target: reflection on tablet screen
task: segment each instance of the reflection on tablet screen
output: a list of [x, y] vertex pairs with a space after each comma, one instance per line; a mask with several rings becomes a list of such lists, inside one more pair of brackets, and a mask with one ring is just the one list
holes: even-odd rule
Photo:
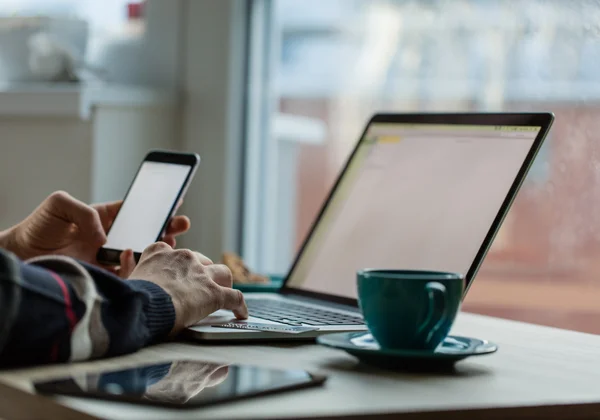
[[299, 370], [279, 370], [250, 366], [219, 364], [195, 361], [174, 361], [97, 374], [88, 374], [66, 378], [60, 380], [35, 384], [36, 389], [42, 393], [74, 395], [108, 399], [112, 399], [143, 403], [153, 403], [161, 405], [194, 406], [203, 405], [281, 389], [296, 387], [313, 383], [314, 379], [309, 373]]

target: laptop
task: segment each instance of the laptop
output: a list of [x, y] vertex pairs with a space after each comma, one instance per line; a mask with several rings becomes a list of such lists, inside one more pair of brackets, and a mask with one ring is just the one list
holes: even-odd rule
[[[242, 328], [221, 327], [235, 320], [230, 311], [218, 311], [186, 331], [192, 338], [209, 341], [305, 339], [328, 333], [366, 330], [357, 302], [356, 271], [364, 268], [440, 270], [463, 273], [466, 277], [466, 293], [543, 142], [555, 117], [550, 113], [515, 113], [483, 114], [468, 113], [464, 114], [376, 114], [368, 123], [297, 255], [282, 288], [276, 293], [250, 293], [245, 295], [251, 317]], [[246, 329], [254, 324], [273, 325], [273, 331]], [[311, 330], [297, 334], [278, 329], [298, 330], [304, 327]]]

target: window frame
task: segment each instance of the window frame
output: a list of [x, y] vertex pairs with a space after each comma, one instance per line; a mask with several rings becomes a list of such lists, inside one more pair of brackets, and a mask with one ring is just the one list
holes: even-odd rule
[[248, 39], [248, 57], [246, 107], [244, 184], [244, 207], [242, 227], [242, 256], [248, 265], [259, 271], [269, 264], [269, 253], [265, 251], [273, 241], [275, 223], [269, 223], [276, 219], [276, 208], [272, 204], [276, 202], [276, 196], [272, 193], [277, 189], [276, 180], [267, 176], [269, 172], [273, 173], [267, 165], [277, 165], [277, 142], [271, 141], [270, 130], [272, 112], [276, 107], [275, 99], [276, 95], [271, 82], [274, 76], [277, 63], [278, 42], [273, 25], [275, 7], [272, 0], [249, 0]]

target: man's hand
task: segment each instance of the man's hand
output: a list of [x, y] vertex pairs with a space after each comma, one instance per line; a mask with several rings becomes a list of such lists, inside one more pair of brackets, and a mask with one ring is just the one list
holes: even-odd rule
[[138, 264], [130, 275], [131, 279], [150, 281], [160, 286], [171, 296], [176, 314], [176, 320], [171, 335], [175, 335], [185, 328], [197, 323], [219, 309], [231, 310], [238, 319], [247, 319], [248, 311], [242, 293], [238, 290], [232, 289], [232, 273], [226, 265], [213, 264], [211, 260], [201, 254], [186, 249], [174, 250], [166, 243], [158, 242], [148, 247], [143, 253]]
[[[3, 234], [4, 247], [22, 259], [26, 259], [43, 255], [53, 254], [69, 256], [90, 263], [99, 265], [96, 258], [97, 251], [106, 241], [106, 234], [113, 222], [121, 206], [121, 201], [90, 206], [74, 198], [65, 192], [60, 191], [52, 194], [42, 202], [38, 208], [23, 221]], [[171, 246], [175, 246], [175, 237], [190, 229], [190, 220], [184, 216], [176, 216], [171, 221], [167, 229], [166, 235], [162, 240]], [[123, 277], [127, 277], [135, 265], [132, 251], [122, 252], [121, 260], [122, 270], [111, 269]]]

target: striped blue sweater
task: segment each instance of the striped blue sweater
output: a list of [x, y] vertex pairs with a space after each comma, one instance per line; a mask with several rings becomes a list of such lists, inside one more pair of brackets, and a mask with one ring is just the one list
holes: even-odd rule
[[170, 296], [161, 288], [153, 283], [141, 280], [123, 280], [99, 268], [64, 257], [57, 256], [43, 257], [23, 262], [5, 250], [0, 249], [0, 367], [76, 361], [119, 355], [135, 351], [142, 347], [165, 338], [174, 326], [175, 312]]

